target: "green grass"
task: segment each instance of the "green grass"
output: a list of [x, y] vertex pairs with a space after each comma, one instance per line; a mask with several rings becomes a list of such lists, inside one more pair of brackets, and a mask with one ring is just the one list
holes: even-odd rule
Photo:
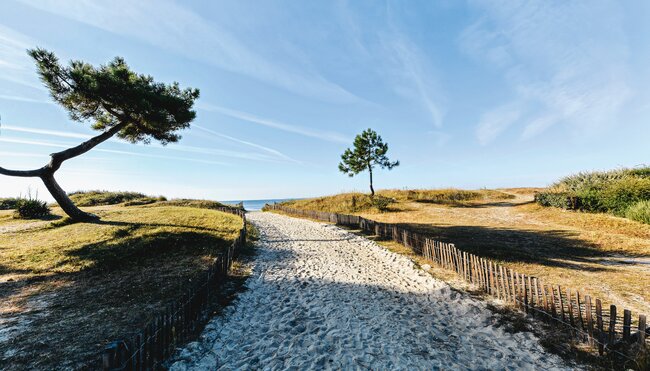
[[181, 199], [180, 199], [173, 199], [171, 200], [158, 202], [153, 206], [175, 206], [190, 207], [208, 209], [219, 209], [225, 207], [231, 207], [231, 206], [220, 203], [216, 201], [208, 200]]
[[[0, 312], [7, 318], [31, 324], [22, 331], [14, 334], [11, 342], [0, 342], [0, 355], [15, 352], [11, 358], [13, 369], [44, 369], [77, 368], [74, 362], [92, 359], [107, 341], [133, 335], [132, 331], [154, 316], [163, 304], [177, 298], [200, 277], [216, 255], [235, 239], [241, 226], [241, 217], [205, 208], [164, 205], [155, 207], [149, 206], [111, 206], [88, 209], [102, 218], [98, 223], [71, 223], [65, 217], [54, 222], [32, 222], [6, 219], [7, 210], [0, 213]], [[55, 215], [62, 215], [61, 209], [53, 209]], [[46, 349], [38, 344], [48, 344]]]
[[[552, 206], [592, 212], [602, 212], [609, 213], [619, 216], [626, 216], [630, 207], [642, 201], [650, 200], [650, 166], [632, 169], [619, 169], [601, 172], [585, 172], [565, 177], [552, 185], [547, 192], [540, 193], [536, 199], [541, 206]], [[567, 203], [566, 199], [573, 200]]]
[[70, 193], [69, 196], [76, 205], [80, 207], [98, 206], [105, 205], [113, 205], [128, 202], [133, 202], [137, 200], [149, 200], [154, 199], [158, 201], [163, 201], [166, 199], [162, 196], [156, 198], [148, 196], [144, 194], [136, 192], [118, 192], [100, 191], [97, 190], [93, 191], [82, 191]]
[[630, 205], [626, 211], [626, 218], [638, 221], [646, 224], [650, 224], [650, 200], [646, 200], [644, 201], [640, 201], [634, 204]]

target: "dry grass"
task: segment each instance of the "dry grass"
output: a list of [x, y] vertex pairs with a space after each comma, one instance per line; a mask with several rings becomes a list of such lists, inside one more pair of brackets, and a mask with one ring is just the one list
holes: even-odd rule
[[[403, 196], [406, 191], [386, 191], [379, 193], [386, 195], [397, 192], [396, 202], [391, 207], [391, 212], [382, 213], [371, 209], [356, 211], [333, 205], [341, 199], [350, 199], [346, 194], [318, 200], [303, 200], [291, 202], [291, 207], [320, 210], [335, 209], [339, 212], [356, 214], [379, 221], [404, 225], [445, 241], [452, 242], [462, 249], [495, 259], [516, 270], [539, 277], [547, 282], [581, 290], [605, 301], [631, 310], [636, 313], [650, 314], [650, 280], [642, 278], [650, 276], [650, 226], [610, 215], [570, 212], [552, 208], [543, 208], [532, 203], [534, 189], [503, 189], [494, 191], [481, 190], [485, 196], [472, 200], [445, 204], [425, 203], [415, 201]], [[314, 208], [318, 205], [326, 205], [323, 209]], [[504, 193], [512, 196], [504, 198]]]
[[85, 361], [96, 357], [103, 344], [126, 335], [155, 315], [164, 303], [177, 298], [207, 268], [215, 254], [233, 241], [241, 227], [241, 218], [209, 209], [171, 206], [149, 207], [104, 206], [88, 209], [102, 217], [101, 222], [71, 224], [59, 221], [17, 221], [0, 212], [0, 351], [0, 368], [11, 370], [76, 368]]

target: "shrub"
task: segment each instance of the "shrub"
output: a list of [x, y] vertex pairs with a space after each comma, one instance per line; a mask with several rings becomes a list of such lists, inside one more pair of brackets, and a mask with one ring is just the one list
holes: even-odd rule
[[50, 210], [46, 202], [39, 200], [35, 198], [27, 197], [29, 198], [22, 198], [18, 201], [14, 215], [16, 218], [27, 219], [35, 219], [42, 218], [50, 214]]
[[646, 200], [642, 201], [639, 201], [635, 203], [628, 207], [625, 213], [625, 217], [627, 218], [647, 224], [650, 224], [650, 200]]
[[19, 198], [4, 198], [0, 199], [0, 210], [9, 210], [16, 209], [17, 205], [20, 200]]
[[151, 204], [159, 201], [158, 198], [148, 197], [143, 197], [145, 198], [141, 198], [129, 201], [124, 202], [123, 206], [135, 206]]
[[387, 211], [390, 204], [394, 203], [395, 201], [394, 199], [382, 196], [377, 195], [372, 198], [372, 203], [375, 208], [382, 212]]

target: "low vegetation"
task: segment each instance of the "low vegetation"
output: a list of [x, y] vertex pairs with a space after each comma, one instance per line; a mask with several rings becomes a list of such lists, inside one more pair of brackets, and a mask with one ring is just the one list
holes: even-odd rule
[[20, 198], [16, 204], [14, 215], [16, 218], [25, 219], [38, 219], [46, 217], [50, 214], [50, 209], [45, 201], [41, 201], [36, 198], [27, 197], [29, 198]]
[[235, 239], [241, 226], [241, 218], [209, 208], [210, 202], [185, 200], [177, 205], [173, 202], [131, 207], [113, 206], [92, 207], [87, 210], [100, 215], [102, 220], [90, 223], [72, 223], [61, 217], [64, 213], [56, 207], [52, 210], [58, 221], [40, 221], [36, 223], [10, 218], [11, 210], [0, 212], [0, 311], [3, 321], [0, 337], [0, 362], [8, 370], [31, 369], [76, 369], [89, 360], [94, 360], [105, 343], [122, 337], [134, 335], [132, 331], [154, 316], [164, 303], [177, 298], [200, 276], [218, 253]]
[[17, 204], [20, 200], [20, 198], [0, 198], [0, 210], [9, 210], [16, 209]]
[[470, 206], [474, 202], [489, 200], [506, 200], [514, 198], [514, 195], [494, 190], [476, 190], [441, 189], [437, 190], [380, 190], [374, 198], [369, 195], [361, 193], [346, 193], [330, 196], [309, 199], [293, 200], [282, 203], [286, 206], [304, 209], [338, 213], [373, 212], [400, 211], [400, 209], [390, 206], [399, 203], [412, 202], [464, 206]]
[[95, 190], [93, 191], [84, 191], [74, 192], [69, 194], [70, 199], [78, 206], [83, 207], [121, 204], [128, 202], [132, 204], [138, 204], [138, 202], [151, 203], [157, 201], [164, 201], [167, 199], [162, 196], [156, 198], [141, 193], [133, 192], [114, 192]]
[[[461, 249], [498, 261], [514, 270], [539, 277], [549, 283], [580, 290], [636, 313], [650, 314], [650, 281], [638, 279], [650, 274], [650, 225], [603, 213], [569, 213], [557, 208], [540, 206], [533, 201], [534, 195], [545, 189], [524, 188], [510, 189], [465, 191], [461, 190], [379, 190], [377, 194], [393, 199], [388, 212], [381, 212], [360, 194], [349, 193], [311, 199], [290, 201], [284, 205], [295, 208], [360, 215], [381, 222], [400, 224], [446, 242], [451, 242]], [[629, 208], [629, 217], [640, 218], [647, 216], [648, 202]]]
[[629, 169], [622, 169], [600, 172], [585, 172], [565, 177], [554, 184], [547, 190], [536, 195], [536, 201], [543, 206], [551, 206], [574, 210], [609, 213], [647, 223], [647, 207], [645, 202], [650, 200], [650, 167]]

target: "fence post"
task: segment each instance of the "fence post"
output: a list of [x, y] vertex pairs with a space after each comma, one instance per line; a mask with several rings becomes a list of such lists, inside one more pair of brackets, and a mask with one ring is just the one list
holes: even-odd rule
[[645, 347], [646, 325], [646, 316], [644, 315], [640, 315], [639, 318], [639, 324], [638, 326], [639, 336], [638, 338], [641, 349]]

